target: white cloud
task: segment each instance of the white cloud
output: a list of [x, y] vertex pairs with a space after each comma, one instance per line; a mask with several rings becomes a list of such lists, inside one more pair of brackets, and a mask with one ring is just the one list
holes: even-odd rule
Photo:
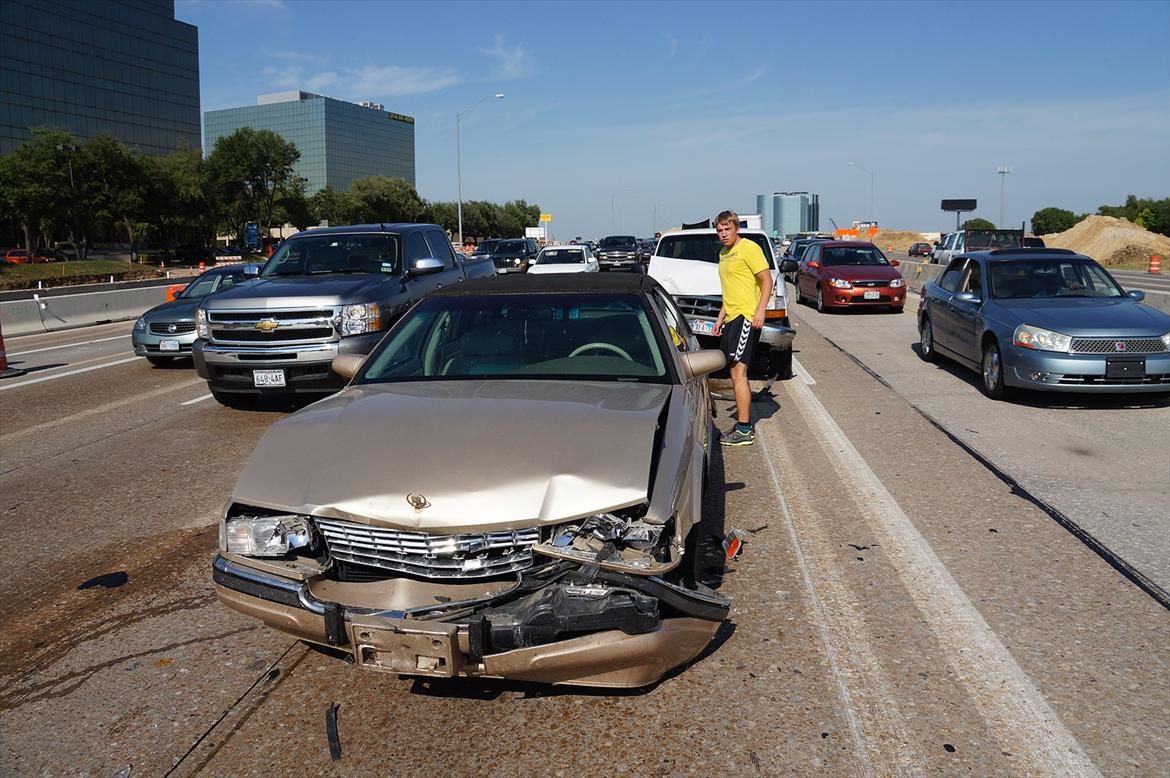
[[767, 69], [763, 66], [757, 66], [753, 71], [734, 82], [733, 87], [741, 87], [753, 82], [763, 77], [767, 73]]
[[386, 97], [426, 93], [440, 90], [457, 84], [461, 80], [457, 72], [426, 67], [403, 67], [391, 65], [382, 67], [368, 66], [355, 70], [347, 70], [347, 75], [352, 79], [347, 86], [348, 91], [355, 96]]
[[525, 49], [520, 44], [510, 48], [504, 44], [504, 36], [501, 32], [494, 36], [495, 44], [489, 48], [479, 48], [480, 52], [499, 61], [494, 76], [498, 78], [515, 79], [527, 76], [532, 73], [532, 62]]
[[304, 80], [304, 84], [307, 89], [316, 91], [336, 83], [340, 78], [338, 74], [330, 71], [317, 74]]
[[284, 89], [294, 89], [300, 87], [303, 79], [303, 67], [295, 65], [281, 68], [268, 66], [263, 69], [262, 73], [268, 81], [271, 86]]
[[679, 40], [675, 37], [667, 33], [666, 37], [668, 42], [669, 48], [668, 53], [664, 59], [668, 60], [672, 59], [677, 53], [679, 46]]

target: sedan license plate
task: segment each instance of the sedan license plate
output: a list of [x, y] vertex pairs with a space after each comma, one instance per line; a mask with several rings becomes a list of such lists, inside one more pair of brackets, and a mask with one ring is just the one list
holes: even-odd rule
[[865, 290], [863, 293], [863, 298], [866, 300], [876, 300], [880, 298], [880, 292], [876, 290]]
[[286, 386], [284, 369], [253, 370], [254, 386], [259, 387], [282, 387]]
[[1115, 379], [1144, 378], [1146, 374], [1146, 368], [1144, 359], [1139, 360], [1129, 359], [1127, 360], [1106, 360], [1106, 379]]
[[698, 334], [709, 335], [713, 334], [714, 326], [714, 322], [712, 321], [697, 319], [690, 319], [689, 323], [693, 333]]
[[174, 351], [176, 352], [180, 350], [179, 341], [176, 339], [164, 339], [159, 341], [159, 351]]

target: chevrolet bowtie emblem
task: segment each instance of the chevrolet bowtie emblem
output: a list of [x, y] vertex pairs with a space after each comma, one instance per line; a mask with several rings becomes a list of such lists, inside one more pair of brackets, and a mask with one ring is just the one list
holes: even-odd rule
[[280, 326], [276, 320], [271, 318], [265, 318], [256, 323], [255, 328], [264, 332], [270, 332], [276, 329]]
[[425, 508], [430, 507], [430, 504], [424, 496], [420, 494], [413, 494], [407, 494], [406, 498], [407, 502], [413, 507], [416, 513], [420, 512]]

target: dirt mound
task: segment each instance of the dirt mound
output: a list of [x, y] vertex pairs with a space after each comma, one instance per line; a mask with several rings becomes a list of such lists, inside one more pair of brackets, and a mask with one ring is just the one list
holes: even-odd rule
[[1151, 255], [1157, 254], [1165, 258], [1170, 257], [1170, 238], [1149, 231], [1123, 218], [1095, 215], [1087, 217], [1066, 231], [1042, 236], [1047, 247], [1069, 249], [1093, 258], [1106, 266], [1143, 266]]
[[891, 245], [893, 251], [905, 253], [911, 244], [918, 242], [930, 243], [922, 233], [911, 231], [889, 230], [879, 230], [871, 241], [885, 252]]

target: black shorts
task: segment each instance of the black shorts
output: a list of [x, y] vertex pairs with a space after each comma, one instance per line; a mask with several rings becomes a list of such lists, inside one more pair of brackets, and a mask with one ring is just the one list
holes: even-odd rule
[[750, 365], [753, 355], [756, 350], [761, 334], [761, 330], [752, 328], [750, 320], [742, 316], [737, 317], [724, 323], [721, 338], [721, 349], [726, 356], [729, 365], [736, 362]]

